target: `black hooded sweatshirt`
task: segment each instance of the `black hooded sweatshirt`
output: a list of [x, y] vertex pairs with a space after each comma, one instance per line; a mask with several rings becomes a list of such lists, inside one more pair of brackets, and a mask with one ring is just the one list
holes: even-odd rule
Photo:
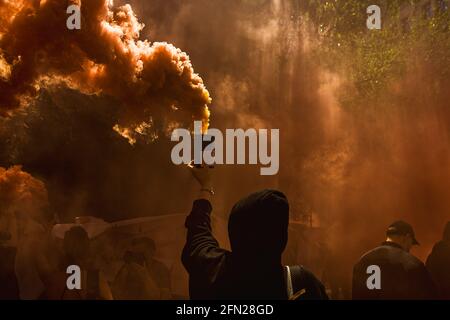
[[[218, 243], [211, 233], [210, 216], [212, 207], [209, 201], [202, 199], [195, 201], [190, 215], [186, 218], [187, 240], [182, 255], [182, 262], [190, 276], [189, 285], [190, 299], [287, 299], [287, 292], [284, 271], [281, 261], [281, 255], [287, 243], [289, 216], [289, 206], [286, 198], [282, 192], [271, 190], [264, 190], [253, 194], [238, 202], [233, 208], [229, 218], [228, 229], [232, 252], [220, 248]], [[305, 270], [303, 275], [309, 293], [308, 298], [315, 299], [326, 297], [323, 286], [309, 271]]]

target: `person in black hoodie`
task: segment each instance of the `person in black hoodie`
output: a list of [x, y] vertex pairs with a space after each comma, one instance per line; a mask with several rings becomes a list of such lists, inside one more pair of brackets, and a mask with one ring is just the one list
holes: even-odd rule
[[283, 267], [281, 263], [281, 255], [284, 250], [288, 239], [289, 206], [286, 196], [281, 192], [274, 190], [265, 190], [251, 194], [234, 205], [229, 218], [228, 229], [232, 252], [221, 248], [211, 232], [210, 215], [212, 211], [212, 206], [209, 200], [214, 194], [212, 189], [209, 168], [203, 168], [191, 167], [192, 172], [201, 185], [201, 190], [198, 199], [194, 201], [192, 211], [186, 220], [187, 238], [182, 254], [182, 263], [190, 275], [189, 283], [190, 299], [197, 299], [328, 299], [324, 287], [314, 275], [303, 267], [297, 266], [289, 268]]
[[438, 288], [439, 294], [439, 298], [447, 300], [450, 300], [450, 222], [447, 222], [444, 232], [443, 239], [435, 244], [432, 251], [428, 257], [426, 263], [426, 265], [432, 276]]

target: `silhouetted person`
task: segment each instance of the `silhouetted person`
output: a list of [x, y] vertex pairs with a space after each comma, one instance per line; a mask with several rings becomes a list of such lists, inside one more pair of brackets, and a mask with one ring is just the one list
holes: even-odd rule
[[11, 237], [10, 233], [5, 231], [0, 231], [0, 300], [16, 300], [20, 299], [18, 283], [14, 268], [15, 264], [16, 248], [5, 244]]
[[444, 230], [443, 238], [440, 242], [436, 243], [433, 249], [426, 262], [426, 265], [432, 276], [435, 282], [439, 292], [439, 298], [444, 299], [450, 299], [450, 221], [448, 221]]
[[148, 273], [158, 287], [160, 291], [160, 298], [165, 300], [172, 298], [171, 293], [170, 272], [166, 265], [160, 261], [155, 258], [156, 248], [155, 242], [151, 238], [145, 237], [133, 239], [133, 243], [135, 250], [142, 253], [145, 261], [145, 266]]
[[[54, 275], [48, 278], [46, 282], [46, 298], [52, 300], [112, 300], [112, 295], [109, 286], [101, 271], [92, 267], [91, 258], [91, 252], [90, 241], [87, 233], [83, 227], [79, 226], [73, 226], [70, 230], [66, 231], [63, 242], [63, 255], [59, 269]], [[75, 265], [79, 267], [81, 271], [81, 289], [71, 289], [67, 288], [67, 279], [70, 275], [66, 273], [68, 266]]]
[[[390, 225], [386, 233], [386, 241], [376, 248], [363, 255], [359, 262], [354, 266], [353, 273], [353, 288], [352, 295], [353, 299], [379, 299], [388, 300], [395, 299], [430, 299], [435, 298], [435, 286], [428, 271], [423, 263], [418, 259], [409, 253], [412, 246], [419, 244], [415, 237], [414, 231], [410, 225], [403, 221], [397, 221]], [[369, 276], [374, 275], [373, 271], [368, 272], [368, 267], [374, 265], [380, 267], [380, 280], [381, 288], [375, 288], [369, 289], [368, 282]]]
[[145, 261], [145, 257], [143, 253], [135, 250], [133, 243], [130, 248], [125, 253], [123, 259], [125, 262], [117, 274], [112, 286], [115, 300], [156, 300], [160, 299], [160, 291], [156, 283], [149, 274], [146, 268]]
[[281, 265], [281, 256], [288, 240], [289, 207], [287, 199], [283, 193], [273, 190], [264, 190], [253, 194], [235, 204], [229, 217], [228, 228], [232, 252], [221, 248], [211, 232], [210, 216], [212, 207], [208, 199], [213, 195], [208, 168], [192, 168], [193, 176], [202, 184], [199, 199], [194, 201], [192, 211], [186, 220], [187, 234], [187, 240], [182, 255], [182, 262], [190, 276], [189, 289], [191, 299], [287, 299], [297, 295], [301, 299], [327, 299], [324, 287], [314, 275], [302, 267], [296, 266], [288, 269]]

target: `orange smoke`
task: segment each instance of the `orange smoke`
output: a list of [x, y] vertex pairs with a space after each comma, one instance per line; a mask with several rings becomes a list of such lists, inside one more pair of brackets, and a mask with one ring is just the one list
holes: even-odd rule
[[[156, 139], [158, 132], [166, 133], [171, 128], [181, 125], [191, 125], [194, 120], [203, 120], [206, 127], [209, 117], [208, 105], [212, 102], [201, 77], [195, 73], [188, 55], [170, 44], [140, 40], [140, 33], [144, 26], [137, 19], [130, 5], [115, 7], [107, 0], [72, 1], [50, 0], [45, 1], [23, 0], [2, 0], [0, 6], [0, 115], [6, 116], [27, 105], [28, 101], [37, 95], [40, 88], [64, 85], [80, 91], [85, 94], [105, 94], [116, 98], [123, 106], [118, 125], [114, 129], [133, 143], [140, 134]], [[73, 3], [81, 5], [81, 30], [69, 30], [66, 26], [66, 21], [69, 16], [66, 12], [67, 7]]]
[[46, 188], [43, 182], [35, 178], [22, 170], [21, 166], [14, 166], [8, 169], [0, 167], [0, 210], [7, 210], [18, 205], [28, 204], [36, 208], [41, 208], [48, 204], [48, 197]]

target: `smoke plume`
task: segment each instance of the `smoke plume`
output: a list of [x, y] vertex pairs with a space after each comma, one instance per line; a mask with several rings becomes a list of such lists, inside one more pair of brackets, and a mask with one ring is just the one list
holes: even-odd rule
[[[64, 84], [85, 94], [104, 94], [116, 98], [123, 106], [116, 130], [133, 142], [139, 134], [155, 138], [159, 132], [165, 133], [173, 127], [182, 125], [189, 126], [194, 119], [203, 121], [207, 126], [209, 116], [208, 105], [211, 100], [200, 76], [195, 73], [187, 54], [170, 44], [162, 42], [151, 43], [147, 40], [139, 40], [140, 32], [144, 26], [137, 19], [130, 5], [114, 6], [109, 0], [65, 1], [56, 0], [36, 1], [32, 0], [12, 1], [0, 1], [0, 114], [6, 115], [27, 105], [37, 94], [40, 88]], [[70, 4], [78, 4], [81, 9], [81, 30], [69, 30], [66, 26], [67, 15], [66, 10]]]
[[38, 208], [42, 208], [48, 204], [48, 198], [47, 191], [43, 182], [35, 178], [28, 173], [23, 171], [20, 166], [14, 166], [8, 169], [0, 167], [0, 211], [4, 212], [17, 206], [27, 204], [31, 207]]

